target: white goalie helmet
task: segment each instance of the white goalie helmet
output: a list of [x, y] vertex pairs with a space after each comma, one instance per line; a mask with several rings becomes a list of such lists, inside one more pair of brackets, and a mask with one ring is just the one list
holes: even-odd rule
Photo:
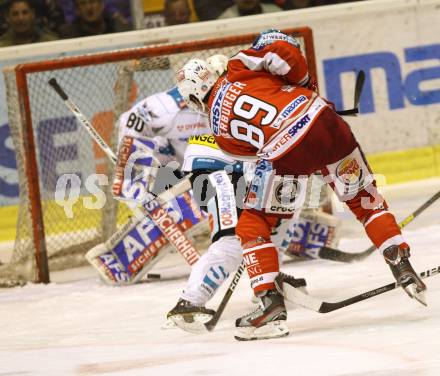
[[214, 85], [220, 75], [225, 71], [227, 63], [227, 57], [220, 55], [214, 55], [207, 59], [207, 61], [200, 59], [191, 59], [176, 73], [177, 85], [179, 91], [186, 103], [191, 110], [205, 112], [206, 108], [205, 109], [204, 99]]

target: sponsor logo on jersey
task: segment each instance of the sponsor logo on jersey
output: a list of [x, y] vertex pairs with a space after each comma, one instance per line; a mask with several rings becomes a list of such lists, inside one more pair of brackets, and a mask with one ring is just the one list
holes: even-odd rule
[[297, 97], [288, 104], [281, 112], [279, 116], [270, 126], [273, 128], [279, 129], [279, 128], [284, 121], [303, 103], [309, 100], [308, 99], [305, 95], [299, 95], [301, 96]]
[[225, 137], [230, 137], [228, 132], [229, 128], [229, 118], [234, 104], [236, 100], [245, 86], [246, 85], [238, 81], [233, 83], [227, 83], [221, 86], [217, 93], [210, 111], [210, 115], [212, 132], [216, 135], [221, 135]]
[[218, 207], [219, 227], [220, 230], [224, 230], [229, 229], [235, 227], [238, 221], [235, 198], [233, 186], [228, 177], [225, 171], [219, 171], [212, 174], [210, 178], [211, 183], [215, 183], [215, 185], [217, 196]]
[[303, 128], [311, 121], [309, 114], [306, 114], [299, 120], [289, 129], [288, 133], [292, 138]]
[[[263, 275], [259, 275], [256, 277], [251, 279], [250, 284], [251, 288], [255, 288], [258, 285], [262, 284], [264, 281], [264, 277]], [[248, 271], [248, 272], [250, 276], [249, 268]]]
[[165, 93], [172, 97], [176, 104], [180, 109], [182, 109], [186, 107], [186, 104], [184, 100], [177, 87], [174, 87]]
[[229, 121], [232, 108], [243, 89], [246, 85], [239, 82], [235, 82], [228, 86], [221, 104], [220, 125], [220, 134], [229, 136]]
[[[261, 153], [257, 154], [260, 158], [272, 160], [270, 159], [278, 158], [296, 145], [307, 132], [310, 128], [315, 120], [328, 105], [327, 105], [325, 101], [318, 97], [312, 101], [306, 113], [297, 120], [291, 124], [289, 124], [283, 129], [277, 133], [275, 137], [264, 146]], [[285, 120], [289, 122], [296, 118], [296, 117]]]
[[283, 177], [281, 177], [274, 187], [272, 197], [269, 208], [267, 208], [267, 212], [272, 213], [284, 214], [293, 213], [295, 209], [295, 202], [298, 195], [301, 187], [299, 182], [295, 179]]
[[[206, 126], [207, 125], [203, 122], [196, 122], [198, 123], [186, 124], [182, 124], [177, 126], [177, 130], [180, 132], [189, 131], [187, 130], [192, 130], [196, 131], [200, 129], [204, 129]], [[186, 141], [186, 139], [185, 139], [181, 139], [179, 140]]]
[[287, 205], [291, 205], [295, 200], [297, 194], [299, 190], [299, 185], [298, 181], [294, 180], [283, 180], [275, 189], [275, 197], [277, 201], [281, 204]]
[[212, 132], [216, 135], [220, 135], [220, 123], [221, 105], [223, 97], [227, 89], [230, 85], [231, 84], [225, 84], [227, 85], [222, 85], [218, 91], [213, 103], [210, 114], [211, 116], [211, 126]]
[[272, 149], [272, 153], [274, 153], [279, 149], [292, 140], [297, 134], [297, 133], [310, 123], [311, 119], [309, 115], [310, 114], [305, 114], [305, 115], [292, 125], [288, 130], [275, 144]]
[[254, 172], [254, 176], [250, 184], [245, 200], [245, 204], [247, 208], [251, 208], [259, 210], [263, 209], [263, 199], [268, 182], [273, 174], [273, 167], [272, 162], [264, 160], [260, 160], [257, 164]]
[[343, 194], [346, 195], [350, 194], [354, 194], [364, 187], [366, 175], [365, 177], [366, 168], [361, 160], [359, 160], [355, 155], [354, 157], [350, 155], [341, 161], [337, 166], [335, 170], [336, 176], [339, 181], [343, 183]]
[[212, 148], [219, 149], [217, 144], [216, 143], [214, 136], [210, 135], [201, 135], [197, 136], [191, 136], [188, 140], [188, 144], [193, 144], [207, 146]]
[[261, 267], [256, 256], [255, 251], [247, 253], [243, 255], [243, 259], [246, 265], [247, 270], [250, 278], [251, 277], [258, 275], [262, 273]]
[[350, 185], [357, 184], [361, 182], [363, 178], [363, 173], [361, 168], [357, 160], [353, 156], [345, 159], [337, 166], [336, 170], [336, 174], [339, 180], [340, 180], [346, 185]]
[[133, 137], [124, 136], [122, 140], [121, 145], [119, 150], [117, 164], [115, 170], [115, 175], [112, 187], [112, 192], [114, 196], [120, 196], [122, 191], [122, 185], [124, 181], [124, 177], [125, 167], [127, 163], [129, 157], [131, 153], [131, 147], [133, 143]]

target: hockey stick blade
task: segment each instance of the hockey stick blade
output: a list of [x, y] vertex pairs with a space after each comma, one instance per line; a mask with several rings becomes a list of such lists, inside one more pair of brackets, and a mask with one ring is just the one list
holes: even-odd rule
[[[348, 306], [371, 298], [400, 287], [400, 285], [394, 282], [363, 293], [337, 302], [326, 302], [306, 294], [291, 286], [285, 283], [283, 285], [285, 297], [289, 302], [296, 304], [304, 308], [320, 313], [328, 313]], [[436, 267], [425, 271], [419, 274], [420, 278], [423, 279], [436, 275], [440, 273], [440, 266]]]
[[[340, 262], [344, 262], [348, 263], [356, 261], [361, 261], [370, 255], [375, 251], [376, 247], [373, 245], [369, 247], [369, 248], [362, 252], [356, 253], [346, 252], [328, 247], [322, 247], [318, 254], [318, 258], [334, 261]], [[410, 223], [425, 210], [434, 203], [440, 198], [440, 190], [432, 196], [424, 203], [412, 213], [404, 219], [399, 223], [399, 228], [402, 229]]]
[[337, 114], [343, 116], [356, 116], [359, 112], [359, 104], [360, 98], [363, 88], [365, 81], [365, 72], [362, 70], [360, 70], [357, 75], [356, 79], [354, 95], [354, 105], [352, 109], [346, 110], [336, 111]]

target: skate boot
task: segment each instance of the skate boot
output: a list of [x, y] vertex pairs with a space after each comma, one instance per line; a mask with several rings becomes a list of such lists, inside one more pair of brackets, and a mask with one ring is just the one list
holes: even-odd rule
[[400, 247], [396, 245], [391, 246], [384, 250], [383, 255], [390, 268], [392, 273], [396, 280], [402, 287], [410, 297], [415, 299], [426, 306], [425, 292], [426, 286], [413, 269], [408, 259], [410, 256], [410, 252], [409, 247], [405, 244]]
[[212, 316], [216, 313], [213, 309], [208, 309], [202, 306], [197, 306], [188, 301], [184, 299], [179, 299], [176, 305], [172, 310], [168, 312], [167, 316], [167, 320], [172, 322], [178, 327], [185, 331], [197, 334], [202, 333], [207, 331], [204, 324], [211, 320]]
[[235, 339], [242, 341], [276, 338], [287, 336], [289, 332], [288, 328], [285, 322], [287, 318], [287, 314], [282, 293], [276, 289], [265, 291], [259, 296], [259, 307], [254, 311], [236, 320], [236, 326]]

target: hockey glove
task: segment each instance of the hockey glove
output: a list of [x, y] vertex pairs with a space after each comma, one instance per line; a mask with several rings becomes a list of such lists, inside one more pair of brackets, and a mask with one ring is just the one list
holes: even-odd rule
[[123, 201], [128, 201], [141, 204], [151, 199], [151, 193], [155, 180], [159, 164], [154, 154], [156, 146], [154, 142], [150, 139], [142, 137], [138, 137], [124, 136], [120, 143], [117, 164], [115, 170], [112, 188], [113, 198]]

